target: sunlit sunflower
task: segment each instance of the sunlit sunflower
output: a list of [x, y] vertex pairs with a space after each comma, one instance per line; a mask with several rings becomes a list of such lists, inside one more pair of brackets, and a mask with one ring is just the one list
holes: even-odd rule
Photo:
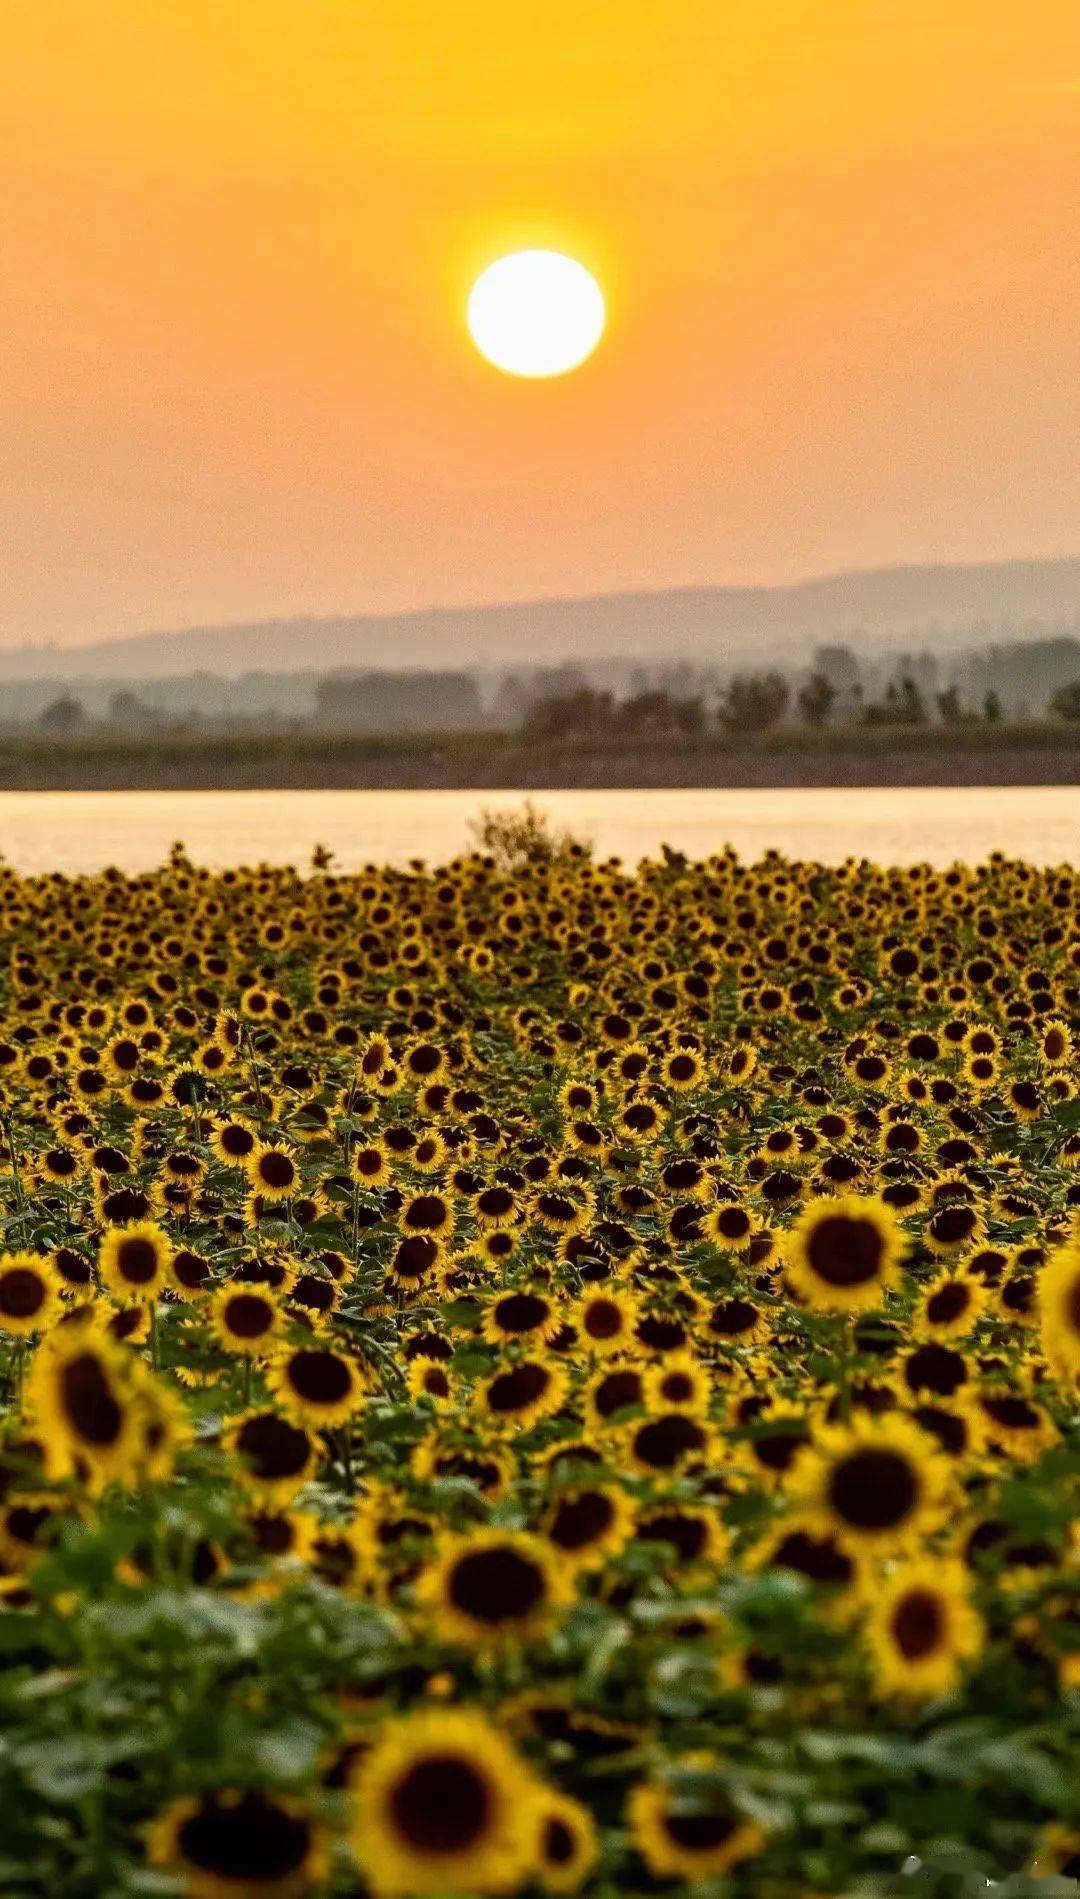
[[492, 1427], [516, 1431], [559, 1409], [567, 1388], [566, 1374], [557, 1366], [543, 1359], [522, 1359], [498, 1371], [485, 1381], [477, 1395], [481, 1413]]
[[1047, 1361], [1060, 1377], [1073, 1382], [1080, 1378], [1080, 1240], [1074, 1239], [1056, 1251], [1039, 1276], [1039, 1297], [1042, 1350]]
[[972, 1331], [986, 1307], [989, 1295], [985, 1286], [978, 1279], [946, 1268], [925, 1290], [921, 1297], [915, 1319], [915, 1329], [921, 1336], [939, 1338], [965, 1336]]
[[137, 1221], [107, 1230], [100, 1244], [98, 1264], [101, 1280], [119, 1303], [156, 1301], [166, 1281], [172, 1257], [173, 1247], [169, 1236], [159, 1224], [145, 1220]]
[[275, 1507], [287, 1505], [300, 1491], [313, 1473], [316, 1461], [316, 1445], [305, 1429], [269, 1411], [251, 1413], [238, 1420], [227, 1433], [227, 1447], [235, 1458], [237, 1474], [242, 1482], [255, 1493], [263, 1505]]
[[501, 1292], [485, 1306], [483, 1320], [484, 1336], [496, 1345], [504, 1345], [510, 1341], [534, 1339], [546, 1342], [554, 1336], [564, 1321], [555, 1300], [542, 1291], [524, 1286]]
[[562, 1490], [552, 1500], [541, 1523], [541, 1532], [558, 1556], [575, 1569], [595, 1568], [621, 1549], [630, 1538], [634, 1520], [633, 1504], [622, 1489], [605, 1483]]
[[705, 1752], [682, 1757], [663, 1776], [640, 1783], [631, 1790], [626, 1810], [632, 1842], [654, 1878], [673, 1878], [695, 1885], [720, 1879], [740, 1862], [759, 1855], [766, 1843], [762, 1827], [740, 1815], [728, 1796], [719, 1764]]
[[288, 1415], [300, 1423], [315, 1426], [333, 1426], [353, 1415], [364, 1401], [365, 1383], [353, 1361], [330, 1347], [310, 1345], [297, 1347], [277, 1360], [270, 1369], [268, 1381]]
[[577, 1330], [584, 1348], [590, 1355], [602, 1357], [624, 1350], [632, 1342], [634, 1326], [640, 1312], [641, 1300], [629, 1287], [606, 1285], [584, 1293], [571, 1310], [570, 1317]]
[[210, 1317], [214, 1332], [231, 1353], [254, 1358], [266, 1357], [272, 1350], [282, 1328], [281, 1309], [275, 1297], [266, 1289], [233, 1282], [217, 1288], [210, 1301]]
[[978, 1441], [1019, 1462], [1032, 1461], [1057, 1440], [1058, 1430], [1047, 1410], [1025, 1391], [1004, 1386], [986, 1385], [965, 1394], [965, 1409], [973, 1424]]
[[417, 1585], [418, 1601], [430, 1611], [436, 1632], [444, 1639], [483, 1649], [537, 1639], [544, 1633], [559, 1610], [571, 1600], [572, 1589], [564, 1569], [545, 1540], [522, 1532], [487, 1529], [447, 1541], [436, 1560], [425, 1569]]
[[45, 1256], [28, 1251], [0, 1254], [0, 1329], [19, 1338], [48, 1330], [55, 1320], [60, 1306], [57, 1275], [54, 1266]]
[[122, 1478], [131, 1470], [139, 1448], [139, 1420], [136, 1399], [121, 1348], [96, 1328], [61, 1327], [36, 1354], [26, 1385], [27, 1414], [38, 1430], [49, 1474], [61, 1479], [86, 1466], [101, 1480]]
[[926, 1557], [900, 1567], [874, 1588], [866, 1629], [879, 1691], [919, 1700], [948, 1692], [957, 1684], [963, 1665], [979, 1652], [983, 1638], [982, 1622], [970, 1601], [970, 1580], [961, 1562]]
[[817, 1530], [829, 1531], [858, 1548], [883, 1552], [909, 1545], [942, 1520], [950, 1500], [950, 1467], [932, 1438], [907, 1419], [888, 1413], [879, 1418], [857, 1414], [848, 1426], [823, 1427], [794, 1460], [787, 1480], [789, 1491]]
[[791, 1231], [785, 1249], [786, 1273], [795, 1291], [808, 1304], [822, 1310], [849, 1311], [879, 1305], [885, 1292], [897, 1284], [906, 1243], [893, 1213], [877, 1199], [854, 1195], [843, 1195], [812, 1201]]
[[253, 1151], [241, 1164], [253, 1191], [267, 1201], [282, 1201], [295, 1193], [300, 1183], [299, 1168], [295, 1159], [283, 1146], [260, 1141]]
[[536, 1878], [544, 1892], [555, 1896], [579, 1891], [592, 1871], [599, 1854], [599, 1845], [596, 1825], [588, 1807], [569, 1796], [542, 1789], [539, 1794], [538, 1839]]
[[409, 1714], [388, 1724], [360, 1759], [351, 1789], [351, 1840], [369, 1889], [382, 1899], [413, 1899], [426, 1894], [507, 1892], [514, 1890], [537, 1865], [539, 1853], [540, 1796], [530, 1772], [511, 1745], [481, 1714], [464, 1709]]

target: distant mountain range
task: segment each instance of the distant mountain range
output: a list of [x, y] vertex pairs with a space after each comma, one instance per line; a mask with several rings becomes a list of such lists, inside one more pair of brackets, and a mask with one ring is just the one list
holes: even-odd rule
[[620, 659], [645, 662], [690, 660], [700, 664], [790, 659], [827, 640], [844, 640], [869, 655], [901, 647], [983, 646], [1056, 630], [1080, 630], [1080, 557], [958, 566], [913, 566], [845, 572], [778, 587], [705, 587], [400, 613], [268, 621], [152, 632], [71, 648], [26, 645], [0, 653], [0, 682], [62, 677], [152, 679], [203, 672], [232, 677], [252, 671], [324, 671], [343, 667], [372, 668], [517, 667]]

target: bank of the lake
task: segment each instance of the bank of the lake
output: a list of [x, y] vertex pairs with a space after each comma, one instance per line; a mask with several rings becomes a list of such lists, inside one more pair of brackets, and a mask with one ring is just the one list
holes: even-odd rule
[[675, 788], [1080, 785], [1080, 724], [1032, 722], [925, 727], [784, 728], [739, 738], [723, 735], [592, 742], [579, 737], [533, 744], [510, 733], [367, 736], [310, 731], [156, 732], [132, 737], [96, 730], [70, 736], [20, 733], [0, 739], [0, 790], [492, 789], [512, 784], [526, 790]]

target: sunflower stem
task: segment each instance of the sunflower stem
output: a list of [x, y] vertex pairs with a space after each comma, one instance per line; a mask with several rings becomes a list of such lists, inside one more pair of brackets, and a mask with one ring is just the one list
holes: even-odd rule
[[26, 1199], [19, 1169], [19, 1161], [11, 1121], [5, 1116], [3, 1123], [4, 1132], [13, 1181], [17, 1209], [20, 1217], [20, 1226], [24, 1229], [26, 1213]]
[[242, 1028], [241, 1032], [247, 1060], [248, 1069], [257, 1101], [257, 1110], [261, 1122], [266, 1123], [266, 1110], [252, 1041], [249, 1029], [246, 1024]]

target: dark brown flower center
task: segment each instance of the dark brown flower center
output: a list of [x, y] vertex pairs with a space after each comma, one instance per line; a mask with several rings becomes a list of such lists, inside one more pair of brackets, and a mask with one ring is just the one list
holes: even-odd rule
[[392, 1821], [400, 1837], [416, 1852], [448, 1856], [467, 1853], [481, 1840], [493, 1817], [493, 1792], [478, 1769], [471, 1762], [451, 1754], [431, 1754], [408, 1767], [391, 1790], [389, 1805]]
[[930, 1589], [915, 1588], [907, 1591], [896, 1606], [891, 1621], [892, 1632], [897, 1645], [905, 1659], [914, 1662], [922, 1659], [938, 1648], [944, 1633], [944, 1616], [940, 1598]]
[[920, 1490], [917, 1474], [905, 1456], [893, 1450], [868, 1448], [855, 1451], [839, 1460], [830, 1474], [828, 1489], [829, 1502], [838, 1516], [853, 1528], [870, 1532], [880, 1532], [896, 1528], [906, 1520], [918, 1503]]
[[808, 1265], [815, 1276], [829, 1285], [842, 1288], [865, 1284], [879, 1275], [884, 1252], [883, 1239], [876, 1226], [869, 1220], [843, 1215], [831, 1215], [820, 1221], [811, 1232], [807, 1250]]
[[547, 1594], [544, 1573], [530, 1557], [508, 1544], [497, 1544], [490, 1547], [466, 1553], [456, 1560], [449, 1575], [448, 1594], [454, 1606], [472, 1619], [493, 1628], [525, 1618], [543, 1603]]
[[123, 1413], [100, 1361], [93, 1352], [85, 1352], [67, 1361], [62, 1368], [59, 1380], [62, 1408], [71, 1427], [86, 1444], [97, 1449], [106, 1449], [118, 1442], [123, 1426]]
[[305, 1818], [292, 1816], [268, 1797], [247, 1792], [236, 1803], [227, 1803], [211, 1794], [179, 1828], [178, 1843], [183, 1858], [193, 1867], [224, 1880], [235, 1882], [237, 1891], [275, 1885], [302, 1869], [311, 1843], [311, 1827]]
[[555, 1511], [549, 1534], [552, 1542], [562, 1549], [574, 1551], [587, 1547], [605, 1534], [611, 1527], [615, 1513], [611, 1499], [602, 1491], [584, 1491], [575, 1496], [561, 1499]]
[[290, 1384], [301, 1399], [314, 1404], [335, 1405], [346, 1399], [352, 1388], [352, 1377], [348, 1363], [334, 1352], [314, 1349], [301, 1349], [294, 1352], [288, 1362], [288, 1376]]
[[134, 1236], [120, 1240], [117, 1252], [117, 1270], [122, 1278], [133, 1285], [145, 1285], [152, 1281], [158, 1269], [159, 1259], [157, 1248], [150, 1239], [140, 1236]]
[[24, 1320], [33, 1317], [43, 1306], [46, 1296], [46, 1284], [42, 1276], [31, 1268], [14, 1267], [0, 1275], [0, 1312], [11, 1319]]

